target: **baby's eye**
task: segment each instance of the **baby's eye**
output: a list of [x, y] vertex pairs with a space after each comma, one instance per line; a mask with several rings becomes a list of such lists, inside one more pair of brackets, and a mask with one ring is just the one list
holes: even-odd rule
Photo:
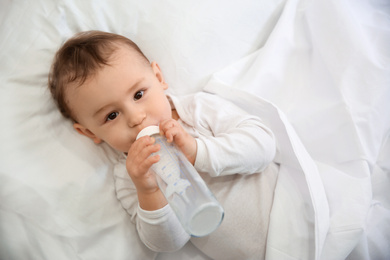
[[136, 92], [134, 96], [134, 100], [138, 100], [142, 98], [144, 94], [144, 91], [142, 90], [137, 92]]
[[115, 119], [118, 115], [118, 112], [113, 112], [111, 113], [107, 116], [106, 121], [111, 121]]

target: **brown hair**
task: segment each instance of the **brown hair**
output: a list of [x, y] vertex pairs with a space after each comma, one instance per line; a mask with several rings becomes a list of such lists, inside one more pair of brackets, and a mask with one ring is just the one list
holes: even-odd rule
[[116, 34], [99, 31], [85, 31], [77, 34], [65, 42], [63, 46], [57, 51], [49, 74], [48, 85], [54, 99], [63, 116], [76, 120], [67, 104], [65, 96], [66, 87], [70, 85], [78, 87], [82, 85], [88, 78], [92, 76], [102, 67], [109, 64], [109, 59], [118, 47], [118, 44], [124, 44], [134, 50], [139, 54], [142, 61], [149, 64], [148, 60], [136, 44], [126, 37]]

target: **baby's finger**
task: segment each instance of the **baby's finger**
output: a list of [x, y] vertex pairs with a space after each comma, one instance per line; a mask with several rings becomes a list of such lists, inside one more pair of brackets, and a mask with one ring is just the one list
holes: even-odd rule
[[172, 142], [174, 138], [174, 137], [179, 131], [180, 130], [179, 125], [177, 121], [173, 119], [163, 121], [160, 125], [160, 134], [161, 134], [166, 137], [168, 142]]
[[147, 137], [137, 140], [132, 146], [129, 150], [127, 160], [128, 168], [133, 170], [131, 172], [140, 172], [149, 169], [153, 163], [155, 163], [157, 159], [156, 158], [148, 159], [154, 153], [160, 150], [160, 144], [154, 144], [155, 141], [154, 138]]
[[130, 147], [128, 152], [128, 156], [133, 155], [131, 156], [135, 156], [137, 155], [146, 147], [151, 145], [155, 142], [154, 138], [153, 138], [149, 136], [143, 136], [134, 142]]
[[145, 161], [144, 159], [143, 164], [145, 168], [145, 169], [149, 170], [150, 167], [154, 164], [160, 160], [160, 156], [156, 154], [151, 156], [149, 156]]
[[175, 127], [168, 129], [165, 133], [165, 135], [167, 139], [168, 142], [172, 142], [174, 140], [175, 136], [177, 136], [180, 132], [180, 128], [176, 127]]
[[138, 159], [136, 163], [141, 163], [154, 153], [158, 152], [160, 149], [160, 144], [156, 144], [154, 138], [150, 138], [150, 141], [146, 141], [145, 143], [140, 143], [141, 147], [135, 151], [134, 158]]
[[160, 133], [162, 133], [164, 135], [166, 131], [173, 127], [175, 127], [175, 125], [176, 121], [173, 119], [168, 119], [166, 120], [165, 120], [161, 122], [160, 123], [159, 128], [160, 126]]

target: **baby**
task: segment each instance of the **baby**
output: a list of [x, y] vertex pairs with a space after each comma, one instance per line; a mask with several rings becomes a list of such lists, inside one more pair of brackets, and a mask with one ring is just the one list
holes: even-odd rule
[[[180, 97], [167, 94], [168, 85], [157, 62], [149, 62], [137, 45], [127, 38], [116, 34], [96, 31], [89, 31], [78, 34], [69, 40], [60, 48], [55, 57], [49, 78], [49, 88], [62, 114], [74, 122], [73, 126], [81, 134], [91, 139], [97, 144], [104, 142], [121, 153], [114, 174], [117, 197], [136, 225], [140, 238], [146, 246], [155, 251], [173, 251], [179, 249], [190, 240], [200, 250], [213, 259], [264, 259], [269, 218], [278, 171], [277, 165], [272, 162], [275, 152], [275, 144], [272, 132], [256, 117], [249, 114], [220, 97], [202, 92]], [[145, 126], [158, 125], [161, 133], [170, 142], [174, 142], [194, 166], [224, 208], [226, 217], [220, 227], [210, 235], [201, 238], [191, 237], [183, 229], [159, 188], [154, 175], [148, 169], [160, 159], [157, 155], [152, 155], [161, 148], [152, 137], [145, 136], [136, 140], [137, 135]]]

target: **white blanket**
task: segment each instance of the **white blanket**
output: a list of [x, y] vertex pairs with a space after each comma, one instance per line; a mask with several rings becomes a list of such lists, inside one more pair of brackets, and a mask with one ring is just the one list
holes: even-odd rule
[[386, 1], [350, 0], [315, 0], [174, 1], [103, 0], [95, 1], [61, 0], [13, 1], [5, 0], [0, 5], [0, 109], [2, 117], [0, 133], [0, 259], [208, 259], [189, 243], [180, 252], [161, 254], [152, 253], [141, 243], [129, 218], [116, 199], [112, 176], [112, 158], [117, 155], [105, 145], [97, 146], [75, 132], [70, 122], [61, 117], [46, 88], [47, 76], [54, 53], [67, 38], [80, 31], [95, 29], [120, 33], [133, 39], [150, 59], [158, 62], [170, 87], [170, 91], [178, 95], [205, 90], [220, 94], [254, 113], [261, 113], [278, 135], [279, 159], [283, 166], [273, 206], [267, 250], [267, 259], [390, 259], [390, 198], [387, 193], [390, 186], [390, 19], [390, 7]]
[[[278, 22], [264, 47], [216, 74], [206, 87], [207, 90], [221, 95], [268, 120], [272, 129], [279, 135], [279, 149], [281, 153], [290, 153], [290, 158], [278, 159], [288, 166], [281, 170], [271, 220], [267, 251], [267, 259], [282, 259], [288, 256], [294, 259], [346, 259], [354, 248], [350, 259], [385, 259], [389, 257], [390, 225], [389, 197], [382, 193], [385, 186], [389, 187], [389, 161], [390, 89], [389, 56], [382, 56], [385, 47], [388, 55], [389, 29], [382, 27], [380, 44], [371, 46], [370, 31], [362, 25], [369, 22], [363, 19], [362, 24], [356, 23], [356, 17], [363, 18], [375, 15], [389, 22], [389, 16], [379, 10], [367, 9], [366, 17], [359, 17], [361, 9], [369, 7], [359, 2], [357, 6], [350, 6], [344, 2], [317, 1], [302, 6], [302, 1], [288, 1]], [[266, 97], [280, 106], [288, 116], [280, 115], [281, 110], [259, 98]], [[282, 135], [279, 119], [283, 121], [287, 132]], [[298, 134], [294, 134], [293, 128], [287, 120], [291, 121]], [[292, 149], [286, 137], [287, 133], [290, 139]], [[380, 192], [376, 183], [381, 181]], [[326, 19], [332, 13], [333, 20]], [[248, 91], [252, 96], [245, 94], [243, 90]], [[376, 227], [374, 232], [367, 227]], [[334, 44], [336, 36], [339, 45]], [[291, 157], [294, 151], [296, 158]], [[291, 166], [294, 161], [297, 166]]]

